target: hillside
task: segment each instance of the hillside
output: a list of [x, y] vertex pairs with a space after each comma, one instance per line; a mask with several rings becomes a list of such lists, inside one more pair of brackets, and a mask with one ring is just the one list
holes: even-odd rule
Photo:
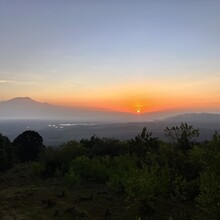
[[164, 119], [164, 121], [169, 122], [182, 122], [199, 123], [220, 123], [220, 114], [202, 113], [188, 113], [186, 114], [182, 114], [170, 117]]
[[[126, 141], [95, 137], [78, 141], [70, 141], [56, 148], [44, 147], [43, 140], [37, 132], [30, 131], [20, 134], [12, 144], [6, 136], [0, 135], [1, 158], [0, 169], [0, 219], [60, 219], [123, 220], [143, 220], [147, 219], [152, 220], [186, 220], [190, 219], [201, 220], [218, 220], [220, 212], [219, 205], [220, 192], [219, 194], [220, 174], [219, 164], [220, 158], [220, 136], [215, 133], [212, 140], [201, 143], [195, 143], [191, 138], [197, 136], [198, 130], [193, 128], [180, 126], [181, 130], [177, 129], [166, 134], [174, 141], [166, 142], [154, 137], [145, 128], [134, 139]], [[178, 139], [179, 134], [184, 138]]]

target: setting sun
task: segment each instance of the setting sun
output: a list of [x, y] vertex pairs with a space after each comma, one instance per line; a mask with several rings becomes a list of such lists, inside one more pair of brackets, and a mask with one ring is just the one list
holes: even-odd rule
[[140, 110], [135, 111], [139, 114], [140, 112]]

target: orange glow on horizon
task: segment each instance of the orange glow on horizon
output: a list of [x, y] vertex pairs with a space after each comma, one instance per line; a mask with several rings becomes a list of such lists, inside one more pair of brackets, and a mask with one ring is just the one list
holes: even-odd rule
[[168, 99], [162, 98], [164, 99], [156, 99], [149, 102], [147, 99], [139, 101], [134, 101], [125, 99], [117, 100], [95, 100], [89, 99], [88, 101], [84, 100], [81, 101], [77, 100], [76, 101], [67, 99], [57, 100], [48, 100], [47, 102], [52, 104], [74, 108], [82, 108], [86, 109], [102, 111], [123, 112], [127, 113], [140, 114], [154, 112], [164, 111], [183, 110], [191, 111], [196, 110], [205, 109], [203, 108], [210, 109], [215, 109], [220, 110], [220, 104], [213, 101], [212, 103], [205, 102], [201, 102], [198, 100], [190, 100], [185, 98], [179, 99], [170, 98]]
[[115, 86], [114, 88], [110, 87], [100, 87], [92, 89], [84, 89], [76, 92], [72, 92], [64, 90], [62, 94], [59, 90], [51, 91], [47, 95], [48, 99], [45, 100], [45, 94], [34, 98], [42, 102], [46, 102], [57, 105], [76, 108], [82, 108], [94, 110], [109, 111], [113, 111], [137, 114], [143, 113], [163, 111], [184, 110], [191, 111], [195, 110], [212, 109], [220, 110], [219, 94], [214, 91], [211, 95], [202, 90], [194, 84], [190, 85], [187, 84], [181, 87], [178, 83], [173, 84], [173, 82], [167, 83], [153, 82], [148, 85], [141, 83], [122, 85]]

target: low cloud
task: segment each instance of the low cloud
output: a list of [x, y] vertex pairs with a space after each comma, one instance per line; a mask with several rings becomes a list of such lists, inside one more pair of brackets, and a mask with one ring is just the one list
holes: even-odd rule
[[7, 84], [22, 85], [31, 85], [35, 83], [32, 81], [28, 81], [24, 82], [26, 81], [21, 81], [7, 80], [0, 80], [0, 84]]
[[15, 81], [9, 80], [0, 80], [0, 83], [15, 83]]

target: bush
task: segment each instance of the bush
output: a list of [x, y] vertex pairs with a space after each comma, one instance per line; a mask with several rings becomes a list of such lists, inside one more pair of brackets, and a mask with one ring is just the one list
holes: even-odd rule
[[108, 138], [104, 138], [102, 139], [98, 139], [100, 140], [96, 142], [91, 149], [91, 151], [94, 155], [99, 156], [103, 156], [107, 155], [112, 156], [117, 156], [123, 153], [125, 149], [124, 148], [123, 144], [119, 141], [114, 139]]
[[203, 172], [201, 175], [201, 182], [200, 191], [201, 191], [198, 197], [196, 198], [197, 204], [198, 209], [202, 212], [205, 219], [219, 219], [220, 213], [220, 176], [217, 175], [213, 172]]
[[65, 176], [69, 169], [72, 160], [77, 157], [84, 155], [86, 155], [88, 151], [89, 150], [85, 148], [80, 144], [74, 141], [70, 141], [60, 147], [54, 148], [46, 148], [42, 153], [40, 156], [40, 160], [44, 165], [45, 169], [43, 173], [44, 178], [45, 177], [50, 177], [57, 176], [59, 171], [59, 176]]
[[101, 162], [98, 158], [89, 159], [88, 157], [82, 156], [72, 160], [68, 174], [68, 176], [77, 176], [81, 178], [83, 182], [90, 181], [96, 182], [99, 183], [104, 183], [107, 181], [108, 177], [108, 170], [105, 164]]
[[127, 173], [132, 169], [136, 167], [137, 159], [136, 157], [127, 155], [123, 155], [121, 156], [113, 157], [111, 165], [109, 168], [109, 180], [107, 184], [117, 192], [124, 192], [124, 179]]
[[66, 176], [67, 181], [71, 184], [78, 185], [80, 185], [82, 181], [82, 177], [81, 179], [80, 175], [76, 174], [76, 172], [72, 169], [70, 169], [70, 170]]
[[161, 171], [157, 165], [154, 165], [150, 167], [144, 166], [140, 169], [133, 169], [129, 172], [124, 181], [125, 191], [128, 195], [139, 200], [144, 203], [148, 204], [150, 206], [156, 198], [164, 196], [166, 196], [168, 191], [169, 181], [169, 175], [167, 171], [167, 170], [162, 169]]
[[44, 164], [40, 162], [34, 161], [33, 163], [32, 161], [31, 168], [32, 172], [34, 175], [41, 176], [45, 170], [45, 168]]
[[108, 185], [118, 192], [122, 192], [126, 194], [130, 198], [140, 201], [143, 205], [147, 207], [151, 207], [156, 198], [163, 196], [167, 196], [169, 189], [170, 178], [170, 174], [168, 166], [165, 166], [161, 169], [158, 164], [154, 161], [150, 166], [142, 162], [141, 164], [137, 157], [133, 156], [125, 155], [123, 156], [115, 157], [113, 161], [113, 165], [109, 172], [109, 178]]

